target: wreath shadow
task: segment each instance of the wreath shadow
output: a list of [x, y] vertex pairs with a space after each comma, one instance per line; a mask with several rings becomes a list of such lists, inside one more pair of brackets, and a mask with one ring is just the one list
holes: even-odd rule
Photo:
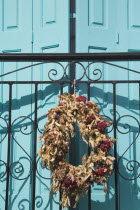
[[[124, 186], [121, 189], [121, 193], [122, 197], [120, 198], [121, 202], [121, 210], [126, 210], [126, 206], [127, 206], [127, 210], [138, 210], [137, 207], [140, 206], [140, 201], [139, 196], [140, 188], [138, 185], [138, 179], [134, 180], [136, 181], [131, 181], [125, 180], [119, 176], [119, 184]], [[94, 192], [91, 196], [92, 200], [91, 201], [91, 209], [97, 210], [101, 209], [102, 210], [115, 210], [115, 194], [114, 177], [114, 173], [113, 173], [109, 180], [108, 188], [108, 192], [104, 197], [103, 192], [104, 191], [100, 189], [95, 191], [100, 191], [98, 198], [102, 196], [105, 199], [101, 201], [103, 202], [94, 199]], [[43, 91], [39, 89], [38, 96], [38, 102], [42, 100], [44, 100], [42, 104], [38, 106], [38, 109], [45, 107], [49, 99], [59, 94], [59, 89], [54, 87], [53, 83], [52, 85], [48, 85]], [[12, 110], [19, 110], [22, 106], [31, 105], [35, 102], [34, 101], [35, 95], [34, 94], [28, 95], [26, 95], [20, 99], [13, 99], [12, 102]], [[126, 97], [124, 97], [117, 95], [117, 102], [119, 106], [123, 107], [128, 110], [131, 108], [132, 113], [136, 113], [137, 109], [138, 111], [138, 106], [137, 106], [139, 102], [135, 100], [130, 100]], [[112, 103], [112, 94], [111, 92], [107, 93], [105, 93], [100, 89], [96, 87], [94, 87], [94, 97], [99, 97], [100, 99], [105, 98], [105, 105], [101, 107], [101, 112], [108, 105], [106, 104]], [[79, 202], [76, 209], [84, 210], [88, 210], [88, 200], [86, 195], [83, 199], [82, 197]], [[125, 158], [122, 158], [119, 165], [121, 171], [125, 177], [129, 177], [130, 173], [126, 171], [126, 165], [124, 164]], [[0, 103], [1, 111], [1, 117], [3, 113], [8, 111], [8, 101], [4, 102], [6, 103]], [[16, 131], [16, 129], [25, 123], [23, 118], [23, 120], [16, 124], [13, 129], [13, 135], [17, 132], [19, 132], [18, 130]], [[49, 203], [50, 203], [50, 207], [48, 207], [52, 210], [53, 208], [53, 204], [52, 204], [54, 201], [52, 196], [50, 196]], [[87, 94], [86, 93], [86, 91], [80, 88], [80, 92], [79, 95]], [[10, 148], [12, 149], [11, 154], [11, 161], [13, 157], [14, 148]], [[47, 209], [47, 204], [45, 208], [44, 209], [40, 202], [40, 209], [43, 210]], [[6, 129], [5, 127], [1, 129], [2, 134], [6, 132]], [[32, 117], [34, 115], [34, 111], [29, 114], [28, 117]], [[84, 144], [80, 143], [80, 147], [82, 147], [86, 149]], [[12, 201], [17, 202], [17, 200], [16, 200], [19, 195], [17, 193], [17, 197]], [[28, 122], [26, 124], [28, 126], [32, 123]], [[5, 179], [2, 179], [1, 182], [5, 182]], [[19, 190], [19, 193], [22, 189], [22, 185]], [[42, 116], [38, 119], [42, 120], [43, 116]], [[95, 193], [95, 197], [97, 197], [96, 192]], [[40, 198], [44, 199], [41, 195]], [[80, 153], [80, 150], [77, 151]], [[12, 186], [12, 182], [11, 180], [11, 184]], [[13, 193], [11, 190], [11, 194]], [[26, 201], [25, 199], [22, 200]], [[6, 119], [8, 119], [7, 116]], [[47, 99], [45, 98], [48, 97]], [[129, 108], [128, 106], [129, 103]], [[119, 154], [118, 157], [119, 159]]]
[[[127, 206], [127, 210], [138, 210], [138, 206], [140, 206], [140, 196], [139, 194], [140, 190], [140, 186], [138, 186], [138, 179], [132, 180], [127, 180], [121, 177], [118, 172], [118, 197], [117, 202], [120, 203], [121, 201], [121, 207], [118, 209], [125, 210]], [[94, 187], [91, 187], [91, 209], [98, 210], [114, 210], [116, 209], [115, 204], [116, 206], [115, 183], [115, 172], [113, 172], [107, 183], [107, 191], [105, 194], [103, 190], [104, 186], [94, 185]], [[126, 159], [122, 157], [120, 160], [119, 165], [119, 170], [124, 177], [128, 179], [131, 179], [130, 174], [131, 173], [127, 171], [126, 166], [124, 163]], [[77, 205], [76, 210], [88, 210], [88, 204], [89, 206], [88, 200], [88, 196], [87, 193], [84, 197], [80, 198], [79, 202]], [[138, 167], [136, 168], [134, 172], [135, 176], [136, 176]], [[121, 193], [119, 190], [119, 186], [121, 186]], [[118, 156], [119, 160], [120, 156]], [[113, 153], [113, 148], [112, 151]]]

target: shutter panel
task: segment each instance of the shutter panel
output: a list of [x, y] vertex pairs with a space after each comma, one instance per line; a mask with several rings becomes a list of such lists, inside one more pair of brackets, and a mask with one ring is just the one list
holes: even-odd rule
[[[139, 16], [140, 4], [138, 0], [111, 1], [103, 0], [90, 0], [81, 2], [77, 0], [77, 19], [76, 44], [77, 42], [76, 52], [87, 52], [91, 53], [106, 52], [140, 52], [140, 20]], [[139, 179], [132, 181], [123, 179], [125, 178], [132, 179], [136, 177], [140, 173], [137, 169], [139, 164], [133, 160], [139, 161], [139, 153], [136, 148], [139, 148], [139, 143], [138, 139], [133, 143], [133, 141], [137, 138], [139, 117], [139, 88], [138, 84], [116, 84], [117, 104], [117, 119], [121, 118], [119, 121], [118, 129], [124, 133], [130, 130], [122, 128], [127, 122], [131, 127], [131, 131], [125, 134], [121, 134], [118, 130], [117, 133], [118, 142], [117, 140], [118, 157], [124, 156], [120, 159], [119, 168], [121, 174], [124, 178], [119, 175], [118, 174], [119, 180], [118, 191], [119, 199], [118, 201], [120, 209], [138, 209], [138, 189], [140, 184]], [[112, 120], [113, 116], [113, 89], [112, 84], [96, 84], [92, 83], [90, 87], [91, 100], [93, 100], [101, 107], [101, 114], [109, 116]], [[104, 195], [102, 186], [95, 185], [92, 189], [91, 194], [91, 208], [96, 209], [108, 210], [109, 209], [115, 210], [115, 191], [114, 172], [108, 181], [108, 193]], [[99, 78], [100, 72], [96, 70], [97, 75], [92, 74], [94, 69], [100, 69], [102, 73], [102, 77], [101, 80], [131, 80], [139, 79], [140, 75], [104, 64], [98, 63], [91, 65], [88, 69], [88, 74], [90, 78], [95, 79]], [[125, 67], [135, 69], [139, 71], [139, 62], [111, 62]], [[81, 200], [78, 208], [81, 210], [88, 208], [88, 202], [87, 197]], [[81, 85], [78, 90], [80, 94], [86, 94], [86, 86]], [[77, 74], [77, 78], [80, 78], [80, 70]], [[83, 148], [80, 153], [84, 153], [85, 148]], [[132, 117], [127, 117], [124, 115], [129, 115]], [[132, 146], [128, 149], [132, 142]], [[134, 172], [132, 169], [134, 166]]]
[[[32, 0], [23, 0], [25, 1], [15, 0], [11, 1], [9, 0], [0, 1], [0, 12], [1, 16], [0, 21], [0, 53], [32, 53], [32, 15], [31, 11], [32, 7]], [[19, 133], [20, 127], [28, 120], [23, 117], [16, 120], [13, 125], [13, 139], [11, 136], [11, 163], [19, 161], [21, 164], [17, 163], [18, 164], [14, 163], [11, 169], [12, 174], [14, 177], [13, 179], [10, 175], [9, 196], [9, 209], [17, 209], [22, 208], [22, 204], [26, 209], [30, 208], [29, 202], [30, 198], [30, 179], [18, 181], [16, 178], [25, 178], [29, 172], [30, 168], [30, 164], [29, 159], [21, 147], [25, 149], [30, 156], [31, 154], [30, 148], [31, 146], [31, 139], [27, 134], [26, 138], [20, 131]], [[12, 122], [20, 116], [30, 116], [31, 110], [31, 90], [30, 85], [12, 85], [13, 92], [12, 101]], [[9, 113], [8, 111], [9, 97], [9, 89], [8, 85], [0, 85], [1, 99], [1, 117], [5, 118], [8, 122]], [[30, 63], [6, 62], [1, 62], [0, 67], [0, 74], [2, 74], [29, 64]], [[24, 73], [18, 72], [4, 77], [0, 79], [4, 80], [31, 80], [31, 70], [29, 69]], [[0, 186], [0, 209], [5, 209], [5, 203], [6, 181], [5, 177], [1, 179]], [[0, 147], [0, 159], [7, 162], [7, 146], [8, 136], [1, 142]], [[6, 130], [6, 125], [1, 118], [1, 123], [4, 127], [1, 132], [2, 132], [1, 137], [4, 137]], [[23, 164], [24, 169], [24, 173], [15, 173], [14, 170], [19, 172], [22, 168]], [[5, 170], [4, 166], [0, 166], [2, 167], [1, 173]], [[31, 130], [31, 125], [27, 128]], [[29, 120], [28, 122], [31, 124]]]

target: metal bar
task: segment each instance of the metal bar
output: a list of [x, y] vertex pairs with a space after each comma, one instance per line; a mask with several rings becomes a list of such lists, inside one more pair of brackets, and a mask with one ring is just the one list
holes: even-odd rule
[[[140, 106], [140, 82], [139, 84], [139, 108]], [[139, 121], [140, 119], [140, 108], [139, 110]]]
[[[74, 165], [75, 163], [75, 153], [76, 143], [74, 139], [71, 139], [69, 154], [69, 160], [70, 164]], [[74, 86], [75, 72], [75, 64], [72, 64], [70, 67], [70, 76], [71, 84], [74, 83], [72, 84], [74, 85], [70, 85], [70, 93], [73, 94], [74, 92], [74, 88], [75, 90]], [[73, 201], [75, 200], [74, 197], [72, 197], [70, 203], [71, 201], [71, 207], [69, 207], [69, 210], [72, 210], [75, 202]]]
[[97, 61], [95, 62], [102, 61], [140, 61], [140, 52], [111, 52], [109, 53], [49, 53], [51, 54], [43, 53], [0, 53], [0, 61], [16, 61], [20, 62], [22, 61], [26, 62], [31, 61], [38, 61], [42, 62], [49, 61]]
[[[115, 160], [116, 158], [114, 165], [115, 163], [115, 210], [119, 210], [118, 201], [118, 178], [117, 163], [117, 146], [115, 141], [114, 148], [114, 154]], [[117, 127], [116, 122], [116, 83], [113, 83], [113, 113], [114, 125], [113, 123], [114, 127], [114, 138], [116, 138], [116, 125]]]
[[[88, 210], [91, 210], [91, 187], [89, 187], [88, 196]], [[87, 96], [88, 102], [90, 99], [90, 85], [91, 84], [87, 83]], [[89, 144], [88, 147], [88, 157], [90, 154], [91, 150]]]
[[[70, 18], [70, 54], [68, 55], [72, 56], [70, 55], [75, 55], [76, 46], [75, 42], [75, 38], [76, 34], [75, 31], [76, 31], [75, 27], [76, 25], [75, 18]], [[75, 163], [75, 152], [76, 144], [74, 140], [72, 138], [71, 141], [69, 153], [69, 160], [70, 164], [74, 165]], [[75, 79], [75, 71], [76, 69], [75, 64], [71, 64], [70, 67], [70, 79], [73, 83]], [[70, 15], [76, 12], [75, 0], [70, 0]], [[75, 201], [74, 196], [72, 199], [71, 197], [70, 204], [71, 202], [71, 207], [69, 207], [69, 210], [72, 210], [74, 205], [74, 199]], [[72, 86], [70, 86], [70, 93], [73, 94], [75, 89], [74, 85]], [[69, 61], [68, 59], [67, 61]]]
[[[0, 84], [51, 84], [55, 83], [62, 84], [71, 84], [74, 82], [72, 81], [59, 81], [55, 80], [57, 81], [0, 81]], [[90, 84], [95, 83], [99, 83], [103, 84], [106, 83], [110, 84], [114, 83], [118, 84], [116, 83], [120, 84], [118, 83], [139, 83], [140, 81], [140, 80], [125, 80], [127, 81], [123, 80], [106, 80], [104, 81], [76, 81], [76, 84], [85, 83], [85, 84], [88, 83]]]
[[61, 83], [60, 86], [60, 93], [62, 96], [63, 92], [63, 83]]
[[[70, 53], [75, 53], [76, 51], [76, 22], [75, 18], [70, 18]], [[76, 11], [75, 0], [71, 0], [70, 3], [70, 15], [75, 13]], [[70, 55], [71, 57], [71, 54]]]
[[[63, 84], [61, 82], [60, 87], [60, 93], [62, 96], [63, 92]], [[60, 193], [59, 196], [59, 202], [61, 199], [61, 191], [58, 193]], [[59, 210], [62, 210], [62, 205], [59, 204]]]
[[9, 117], [8, 132], [8, 142], [7, 157], [7, 170], [6, 185], [6, 191], [5, 206], [5, 210], [8, 210], [9, 200], [9, 185], [10, 179], [9, 181], [10, 177], [10, 163], [11, 147], [11, 119], [12, 103], [12, 84], [9, 84]]
[[38, 84], [35, 84], [35, 109], [34, 124], [34, 135], [33, 150], [33, 176], [32, 180], [33, 178], [32, 187], [32, 210], [35, 210], [35, 203], [36, 187], [36, 166], [37, 168], [36, 163], [36, 148], [37, 144], [36, 146], [37, 136], [37, 126], [38, 128], [37, 123], [37, 107], [38, 91]]

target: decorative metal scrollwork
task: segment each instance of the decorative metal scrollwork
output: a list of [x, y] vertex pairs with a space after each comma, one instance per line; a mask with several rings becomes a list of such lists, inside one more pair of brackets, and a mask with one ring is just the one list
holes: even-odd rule
[[[61, 63], [57, 62], [54, 62], [54, 64], [58, 64], [61, 68], [62, 70], [62, 74], [59, 68], [59, 70], [57, 69], [58, 67], [57, 65], [56, 69], [53, 68], [48, 71], [48, 78], [52, 81], [57, 81], [58, 80], [59, 81], [66, 76], [67, 77], [65, 68], [64, 67]], [[56, 76], [60, 75], [62, 76], [58, 79], [54, 78], [53, 80], [52, 75], [55, 77]]]
[[[5, 175], [7, 172], [7, 164], [2, 160], [0, 160], [0, 167], [2, 172], [0, 172], [0, 179], [2, 179]], [[2, 167], [4, 165], [5, 169], [6, 170], [2, 171]]]
[[[39, 169], [38, 168], [41, 163], [40, 156], [37, 161], [37, 170], [36, 168], [37, 173], [41, 178], [46, 179], [53, 179], [50, 177], [46, 177], [42, 175], [39, 173]], [[45, 170], [46, 168], [45, 173], [48, 171], [50, 173], [49, 169], [48, 168], [46, 164], [44, 168]], [[40, 161], [40, 162], [39, 163], [39, 161]]]
[[[26, 176], [24, 178], [23, 175], [25, 172], [25, 166], [27, 169], [27, 164], [24, 163], [24, 166], [20, 161], [16, 161], [12, 163], [11, 162], [10, 169], [10, 175], [15, 179], [20, 180], [24, 180], [28, 178], [31, 174], [33, 169], [32, 168], [33, 162], [32, 158], [28, 153], [20, 144], [16, 139], [14, 135], [14, 132], [12, 132], [11, 136], [14, 141], [21, 149], [26, 155], [28, 157], [21, 158], [19, 159], [24, 159], [24, 162], [26, 159], [29, 163], [30, 167], [28, 166], [30, 169], [30, 170]], [[19, 128], [19, 132], [20, 132], [24, 135], [30, 135], [34, 131], [33, 127], [34, 125], [34, 121], [30, 118], [27, 116], [21, 116], [17, 118], [13, 121], [13, 122], [11, 126], [12, 130], [17, 129]], [[27, 118], [30, 122], [22, 124], [22, 120], [26, 120]], [[28, 127], [28, 126], [32, 126], [31, 131], [27, 131]], [[18, 121], [20, 118], [21, 122], [19, 124]]]
[[[51, 68], [53, 69], [48, 70], [48, 77], [50, 80], [51, 81], [55, 82], [59, 81], [63, 79], [69, 80], [70, 82], [69, 70], [67, 74], [67, 70], [71, 65], [75, 65], [78, 64], [83, 70], [82, 76], [76, 80], [78, 81], [82, 80], [84, 77], [84, 76], [89, 80], [93, 82], [95, 81], [99, 81], [102, 77], [102, 75], [103, 69], [95, 68], [92, 69], [92, 73], [90, 75], [96, 76], [98, 78], [92, 79], [91, 79], [89, 75], [88, 76], [90, 70], [90, 66], [98, 63], [104, 64], [110, 66], [116, 67], [120, 69], [127, 70], [125, 71], [133, 72], [139, 74], [140, 74], [140, 72], [129, 68], [118, 65], [104, 61], [90, 62], [86, 65], [85, 62], [75, 61], [67, 62], [69, 63], [64, 66], [62, 63], [64, 62], [48, 61], [45, 62], [43, 62], [30, 65], [20, 68], [15, 70], [9, 71], [8, 72], [1, 75], [0, 76], [1, 77], [14, 73], [20, 71], [24, 70], [28, 68], [40, 65], [47, 64], [55, 64], [59, 65], [55, 68]], [[61, 75], [58, 79], [54, 78], [59, 75]], [[58, 71], [58, 66], [61, 67], [61, 71], [60, 68]]]
[[[134, 120], [137, 124], [138, 125], [137, 134], [134, 139], [132, 143], [129, 146], [123, 153], [121, 156], [122, 157], [119, 157], [117, 165], [118, 165], [117, 167], [119, 175], [123, 178], [127, 180], [134, 180], [138, 178], [139, 176], [140, 178], [140, 174], [136, 175], [135, 177], [131, 178], [126, 177], [123, 175], [122, 174], [119, 168], [120, 161], [122, 160], [124, 156], [127, 152], [134, 144], [138, 138], [140, 133], [140, 124], [138, 120], [133, 116], [129, 115], [123, 115], [125, 116], [121, 116], [117, 121], [117, 131], [122, 134], [127, 134], [131, 132], [133, 132], [132, 127], [132, 126], [128, 124], [128, 122], [123, 124], [122, 128], [126, 130], [125, 131], [121, 131], [119, 128], [119, 123], [122, 119], [126, 118], [130, 118]], [[126, 169], [130, 172], [136, 173], [136, 171], [140, 166], [140, 162], [139, 162], [135, 160], [131, 160], [129, 161], [128, 161], [126, 165]], [[134, 166], [131, 164], [135, 164], [135, 166]], [[137, 168], [136, 166], [137, 163]]]
[[93, 80], [87, 75], [87, 71], [89, 70], [90, 72], [90, 68], [89, 67], [96, 62], [92, 62], [88, 64], [86, 68], [86, 77], [91, 81], [99, 81], [102, 77], [102, 71], [100, 69], [96, 68], [92, 70], [92, 72], [93, 76], [97, 76], [97, 78]]
[[[14, 143], [22, 152], [24, 157], [21, 156], [15, 160], [10, 157], [9, 163], [6, 158], [4, 160], [0, 160], [0, 181], [2, 182], [6, 180], [8, 176], [9, 176], [15, 180], [24, 180], [22, 185], [33, 175], [40, 180], [45, 182], [50, 179], [51, 183], [51, 173], [49, 177], [47, 165], [45, 165], [45, 170], [40, 171], [41, 162], [36, 153], [36, 150], [33, 155], [32, 147], [30, 152], [24, 148], [24, 142], [21, 143], [19, 138], [18, 140], [15, 134], [16, 131], [19, 135], [30, 136], [34, 140], [32, 144], [37, 144], [37, 138], [35, 143], [35, 139], [34, 137], [37, 132], [42, 133], [42, 129], [39, 128], [38, 123], [40, 122], [36, 122], [31, 118], [27, 116], [20, 116], [12, 122], [11, 126], [6, 117], [0, 117], [1, 125], [1, 137], [0, 144], [4, 143], [13, 145]], [[122, 69], [126, 71], [135, 73], [140, 76], [140, 72], [135, 70], [111, 63], [106, 62], [101, 60], [96, 62], [83, 62], [76, 60], [74, 60], [70, 62], [65, 62], [57, 61], [59, 62], [50, 61], [38, 63], [23, 67], [12, 71], [8, 71], [0, 76], [1, 77], [20, 71], [24, 70], [31, 67], [38, 66], [43, 66], [44, 70], [44, 81], [20, 81], [19, 83], [36, 85], [44, 83], [48, 84], [52, 84], [57, 83], [62, 85], [62, 93], [67, 83], [68, 89], [73, 81], [70, 77], [74, 68], [75, 79], [77, 83], [77, 90], [78, 88], [78, 83], [84, 83], [89, 85], [88, 88], [90, 88], [90, 84], [99, 83], [104, 83], [108, 84], [108, 81], [104, 81], [103, 75], [106, 71], [106, 65]], [[130, 149], [135, 144], [138, 139], [140, 132], [140, 122], [134, 117], [130, 115], [125, 115], [120, 117], [116, 106], [116, 118], [118, 118], [117, 122], [113, 123], [116, 124], [108, 129], [108, 133], [114, 131], [118, 134], [127, 135], [133, 132], [133, 126], [128, 122], [127, 118], [135, 121], [137, 125], [137, 130], [133, 140], [118, 159], [118, 163], [114, 166], [115, 172], [119, 174], [123, 179], [128, 180], [134, 180], [140, 177], [140, 174], [138, 170], [140, 167], [140, 162], [134, 158], [126, 159], [126, 154]], [[27, 199], [22, 199], [18, 204], [18, 209], [22, 210], [27, 209], [31, 209], [33, 204], [37, 208], [41, 208], [44, 204], [43, 198], [40, 196], [34, 196], [34, 204]], [[106, 116], [104, 112], [104, 106], [99, 102], [97, 97], [97, 100], [101, 106], [102, 116], [111, 121], [112, 121], [111, 117]], [[1, 81], [2, 86], [4, 84], [9, 85], [18, 84], [18, 81]], [[48, 208], [51, 198], [56, 204], [60, 204], [58, 203], [51, 194], [48, 199], [47, 203], [44, 209]], [[123, 175], [121, 164], [127, 161], [123, 165], [125, 173]], [[114, 84], [114, 79], [113, 81], [109, 81], [110, 85]], [[36, 93], [35, 102], [39, 100]], [[115, 147], [116, 156], [119, 151]], [[119, 85], [119, 79], [115, 84]], [[140, 81], [138, 81], [139, 87], [140, 92]], [[91, 91], [88, 92], [89, 96], [91, 96]], [[113, 109], [111, 114], [114, 115], [114, 111]], [[113, 71], [111, 67], [111, 69], [108, 68], [109, 71]], [[35, 72], [36, 71], [41, 68], [36, 68]], [[9, 110], [13, 111], [12, 110], [12, 105]], [[8, 141], [5, 140], [8, 135]], [[124, 124], [123, 120], [127, 120]], [[6, 200], [8, 204], [8, 196]], [[16, 198], [14, 198], [12, 202], [14, 202]], [[37, 113], [36, 107], [35, 109], [36, 113]], [[32, 160], [34, 156], [35, 160]], [[111, 103], [114, 104], [113, 100]], [[125, 82], [125, 80], [120, 80]], [[46, 189], [49, 190], [49, 187]], [[134, 80], [131, 82], [135, 82]], [[6, 157], [8, 156], [6, 153]], [[97, 64], [98, 62], [99, 66]], [[97, 95], [98, 98], [98, 92]]]
[[6, 125], [4, 128], [1, 123], [0, 127], [1, 125], [1, 128], [5, 131], [1, 132], [5, 134], [4, 135], [2, 139], [0, 141], [1, 144], [2, 142], [6, 137], [8, 133], [8, 124], [6, 120], [7, 119], [5, 119], [2, 117], [0, 117], [0, 119], [4, 121]]
[[37, 208], [41, 208], [41, 207], [43, 204], [43, 198], [40, 196], [36, 196], [36, 206]]
[[31, 209], [31, 204], [29, 200], [27, 199], [22, 199], [18, 204], [18, 209], [21, 210]]

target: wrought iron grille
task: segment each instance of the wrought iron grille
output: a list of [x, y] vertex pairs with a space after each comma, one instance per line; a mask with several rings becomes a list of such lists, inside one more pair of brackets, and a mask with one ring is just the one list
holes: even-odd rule
[[[10, 81], [0, 81], [0, 86], [7, 85], [8, 88], [6, 93], [8, 98], [8, 102], [3, 105], [1, 101], [1, 107], [7, 106], [8, 116], [0, 116], [1, 121], [4, 121], [1, 125], [1, 139], [0, 144], [7, 140], [7, 145], [4, 149], [7, 156], [6, 160], [0, 159], [0, 179], [1, 183], [6, 183], [5, 191], [5, 195], [3, 198], [4, 205], [5, 210], [13, 209], [11, 206], [16, 198], [16, 194], [11, 201], [10, 195], [11, 180], [16, 178], [19, 182], [24, 179], [25, 183], [28, 178], [32, 178], [30, 183], [31, 185], [30, 200], [28, 201], [25, 199], [19, 201], [17, 209], [26, 209], [23, 202], [28, 202], [28, 208], [33, 210], [37, 208], [42, 209], [47, 209], [47, 206], [42, 208], [42, 200], [38, 200], [39, 198], [36, 194], [36, 182], [37, 176], [47, 180], [49, 177], [45, 178], [39, 173], [38, 166], [40, 160], [37, 155], [37, 146], [38, 132], [41, 133], [42, 125], [39, 127], [39, 122], [43, 117], [38, 117], [38, 102], [40, 100], [40, 90], [37, 88], [41, 85], [46, 85], [46, 90], [51, 92], [51, 88], [47, 89], [49, 84], [53, 85], [57, 84], [59, 91], [55, 93], [63, 94], [66, 90], [72, 94], [74, 90], [74, 79], [76, 83], [75, 87], [78, 93], [82, 89], [87, 96], [88, 101], [94, 96], [91, 93], [91, 86], [94, 87], [95, 99], [99, 93], [101, 98], [104, 93], [104, 89], [95, 87], [98, 84], [108, 84], [112, 91], [112, 108], [111, 113], [112, 117], [103, 114], [106, 118], [113, 121], [113, 126], [108, 132], [116, 138], [120, 134], [125, 134], [132, 133], [134, 128], [133, 140], [122, 153], [120, 157], [118, 154], [117, 147], [117, 142], [115, 143], [113, 152], [116, 159], [114, 166], [115, 200], [114, 209], [119, 210], [119, 176], [126, 180], [136, 180], [139, 176], [138, 169], [140, 165], [139, 160], [136, 159], [126, 160], [125, 168], [128, 176], [122, 174], [119, 165], [127, 151], [134, 145], [139, 136], [140, 130], [139, 114], [137, 118], [133, 115], [125, 114], [118, 115], [118, 101], [117, 88], [122, 84], [127, 84], [128, 89], [130, 84], [136, 84], [136, 92], [138, 92], [138, 101], [133, 100], [132, 103], [132, 107], [137, 106], [137, 111], [140, 112], [140, 78], [139, 80], [140, 71], [123, 66], [112, 62], [115, 61], [140, 61], [140, 53], [116, 53], [78, 54], [59, 54], [0, 54], [0, 61], [3, 62], [30, 62], [40, 62], [16, 69], [0, 75], [1, 78], [5, 77], [19, 71], [28, 71], [31, 66], [34, 74], [41, 69], [35, 69], [32, 67], [45, 65], [46, 77], [43, 81], [39, 80], [40, 81]], [[32, 109], [33, 117], [27, 116], [19, 116], [14, 119], [12, 117], [14, 99], [12, 98], [14, 85], [18, 85], [19, 89], [22, 84], [27, 85], [31, 85], [33, 96], [33, 104]], [[13, 146], [13, 142], [15, 142], [25, 154], [30, 163], [30, 169], [25, 178], [23, 175], [25, 171], [25, 165], [23, 165], [20, 159], [13, 162], [11, 151]], [[22, 145], [17, 140], [14, 132], [16, 129], [24, 135], [31, 135], [32, 143], [31, 153], [30, 155]], [[113, 76], [114, 79], [105, 79], [105, 72], [103, 65], [113, 69], [107, 71], [114, 71]], [[70, 162], [75, 165], [75, 144], [71, 142], [70, 157]], [[122, 71], [130, 72], [136, 75], [135, 79], [127, 78], [122, 78]], [[88, 193], [87, 206], [87, 210], [94, 209], [94, 202], [92, 209], [91, 204], [91, 188]], [[126, 96], [125, 98], [121, 98], [121, 107], [125, 106], [125, 100], [129, 101]], [[120, 79], [115, 79], [117, 71], [121, 72]], [[46, 65], [50, 66], [52, 63], [55, 64], [55, 68], [47, 68]], [[136, 121], [136, 126], [131, 124], [129, 119]], [[93, 66], [100, 63], [102, 68], [97, 68]], [[101, 110], [105, 109], [100, 102]], [[32, 131], [27, 131], [29, 125]], [[125, 117], [127, 119], [127, 123], [123, 121]], [[29, 122], [23, 122], [25, 118]], [[6, 126], [2, 126], [4, 122]], [[58, 209], [62, 209], [60, 205]]]

